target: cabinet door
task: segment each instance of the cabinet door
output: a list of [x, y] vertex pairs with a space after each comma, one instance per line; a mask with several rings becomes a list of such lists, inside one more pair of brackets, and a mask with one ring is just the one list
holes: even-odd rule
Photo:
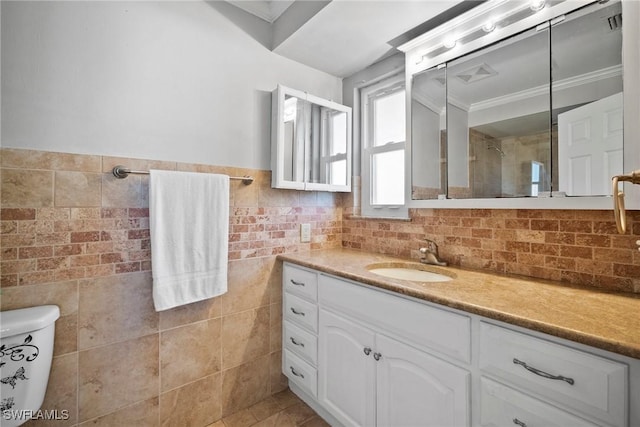
[[458, 427], [469, 425], [469, 395], [470, 373], [453, 365], [407, 345], [378, 334], [376, 338], [376, 351], [379, 355], [377, 366], [377, 427], [453, 426]]
[[320, 310], [318, 378], [319, 393], [318, 397], [320, 404], [345, 426], [375, 426], [375, 362], [373, 357], [374, 339], [374, 332], [355, 323], [325, 310]]

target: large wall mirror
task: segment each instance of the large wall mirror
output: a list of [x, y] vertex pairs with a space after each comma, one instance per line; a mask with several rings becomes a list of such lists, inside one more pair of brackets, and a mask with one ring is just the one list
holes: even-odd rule
[[350, 192], [351, 164], [351, 108], [296, 90], [279, 85], [272, 95], [272, 187], [277, 188]]
[[[518, 12], [532, 15], [507, 37], [493, 36], [493, 40], [455, 55], [455, 43], [439, 47], [434, 56], [447, 49], [452, 50], [444, 62], [431, 61], [427, 49], [414, 48], [407, 57], [410, 92], [411, 172], [411, 199], [416, 200], [439, 200], [551, 198], [607, 198], [612, 195], [611, 177], [637, 167], [624, 153], [624, 129], [622, 6], [620, 1], [582, 5], [558, 16], [547, 10], [544, 20], [536, 22], [534, 9], [528, 7]], [[499, 23], [487, 21], [483, 33], [500, 30]], [[463, 38], [482, 37], [470, 31]]]

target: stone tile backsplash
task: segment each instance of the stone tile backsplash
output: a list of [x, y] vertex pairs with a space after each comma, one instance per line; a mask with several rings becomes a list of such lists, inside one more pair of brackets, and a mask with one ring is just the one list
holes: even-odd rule
[[[274, 257], [280, 253], [341, 246], [342, 224], [341, 195], [270, 189], [270, 172], [205, 165], [11, 149], [1, 149], [1, 178], [0, 243], [1, 310], [56, 303], [62, 311], [56, 326], [53, 368], [43, 409], [69, 410], [69, 420], [55, 421], [55, 426], [90, 425], [206, 425], [286, 388], [286, 379], [281, 373], [281, 265]], [[148, 200], [148, 175], [131, 175], [124, 180], [113, 177], [110, 170], [118, 163], [139, 171], [151, 168], [255, 176], [255, 182], [247, 187], [238, 181], [231, 181], [228, 294], [158, 313], [153, 309]], [[312, 224], [312, 242], [299, 243], [299, 225], [302, 221]], [[48, 425], [43, 419], [28, 424]]]
[[[359, 186], [351, 195], [271, 189], [269, 171], [206, 165], [1, 148], [0, 273], [2, 310], [54, 303], [62, 310], [56, 325], [54, 360], [44, 409], [69, 410], [69, 420], [55, 422], [55, 426], [90, 425], [206, 425], [286, 388], [286, 378], [281, 374], [282, 268], [276, 254], [343, 246], [416, 259], [423, 238], [434, 239], [440, 246], [441, 256], [452, 265], [510, 273], [640, 293], [640, 255], [635, 244], [640, 234], [640, 213], [627, 212], [631, 231], [622, 237], [616, 234], [611, 211], [491, 210], [410, 210], [411, 221], [365, 219], [349, 214], [359, 206]], [[148, 200], [148, 176], [132, 175], [120, 181], [111, 175], [112, 167], [119, 164], [142, 171], [151, 168], [255, 176], [255, 182], [247, 187], [238, 181], [230, 182], [229, 289], [226, 295], [158, 313], [153, 310]], [[299, 243], [299, 223], [312, 224], [312, 242]], [[26, 424], [48, 425], [44, 419]]]
[[423, 239], [428, 238], [438, 243], [441, 257], [451, 265], [521, 275], [613, 290], [640, 293], [640, 253], [635, 242], [640, 238], [640, 211], [627, 211], [628, 231], [624, 236], [617, 233], [612, 211], [564, 210], [485, 209], [410, 209], [410, 221], [371, 219], [345, 214], [343, 221], [343, 246], [407, 258], [420, 259], [418, 249], [424, 244]]

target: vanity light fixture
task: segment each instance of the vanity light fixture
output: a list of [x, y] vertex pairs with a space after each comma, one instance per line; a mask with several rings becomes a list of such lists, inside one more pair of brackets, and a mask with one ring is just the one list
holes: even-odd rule
[[532, 0], [530, 4], [530, 9], [534, 11], [535, 12], [537, 12], [543, 9], [546, 5], [546, 0]]

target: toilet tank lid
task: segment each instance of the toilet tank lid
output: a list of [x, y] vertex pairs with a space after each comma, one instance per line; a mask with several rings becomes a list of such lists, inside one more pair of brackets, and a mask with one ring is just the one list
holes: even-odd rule
[[0, 338], [3, 338], [38, 330], [48, 326], [56, 321], [60, 315], [59, 307], [55, 305], [46, 305], [41, 306], [5, 311], [0, 312]]

